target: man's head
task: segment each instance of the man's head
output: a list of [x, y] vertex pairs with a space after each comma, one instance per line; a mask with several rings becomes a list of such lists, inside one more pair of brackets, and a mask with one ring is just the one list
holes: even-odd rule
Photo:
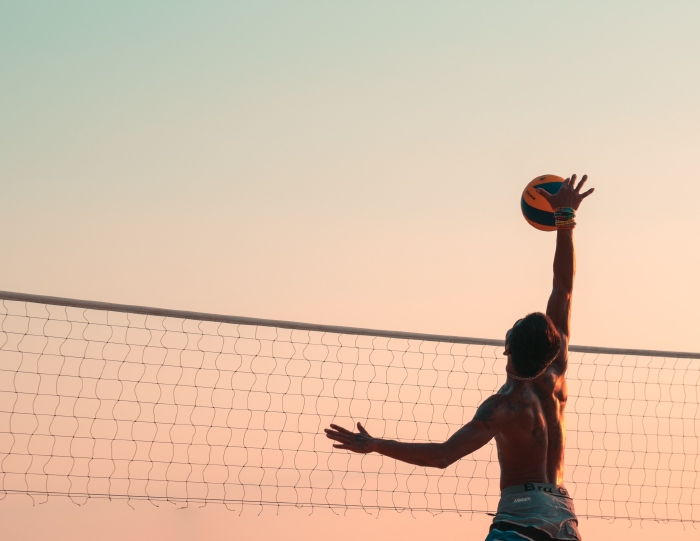
[[528, 378], [541, 374], [554, 359], [561, 349], [561, 337], [549, 317], [542, 313], [536, 312], [527, 315], [525, 318], [518, 320], [506, 335], [505, 353], [510, 356], [511, 363], [518, 376]]

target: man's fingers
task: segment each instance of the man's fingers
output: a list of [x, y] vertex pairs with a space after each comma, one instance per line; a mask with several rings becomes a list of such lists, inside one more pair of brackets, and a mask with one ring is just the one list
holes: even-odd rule
[[331, 439], [338, 443], [336, 444], [343, 445], [352, 445], [355, 443], [354, 442], [342, 439], [343, 438], [336, 438], [328, 437]]
[[340, 440], [349, 441], [354, 438], [354, 434], [345, 434], [333, 431], [328, 431], [327, 429], [326, 434], [326, 435], [331, 438], [340, 441]]
[[365, 435], [369, 435], [367, 431], [365, 429], [359, 421], [357, 424], [357, 427], [360, 432], [361, 433]]
[[581, 199], [585, 198], [586, 197], [592, 193], [594, 192], [594, 188], [592, 188], [588, 190], [587, 191], [580, 195]]
[[339, 432], [326, 431], [326, 436], [330, 439], [341, 442], [347, 442], [352, 441], [350, 437], [346, 435], [338, 433]]
[[541, 188], [536, 188], [536, 192], [543, 197], [549, 202], [552, 196], [545, 190]]
[[340, 426], [333, 424], [332, 424], [329, 426], [337, 431], [346, 434], [353, 434], [351, 431], [344, 428]]
[[567, 179], [568, 184], [572, 187], [573, 187], [577, 177], [576, 174], [574, 174], [569, 178], [571, 179]]
[[587, 175], [584, 175], [581, 180], [576, 187], [575, 190], [578, 193], [580, 193], [580, 191], [587, 179]]
[[333, 444], [333, 447], [339, 449], [349, 449], [349, 447], [343, 444]]

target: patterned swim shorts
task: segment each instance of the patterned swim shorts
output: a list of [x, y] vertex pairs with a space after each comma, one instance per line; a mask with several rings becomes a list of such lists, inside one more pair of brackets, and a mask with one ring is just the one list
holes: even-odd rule
[[581, 541], [573, 501], [564, 487], [550, 484], [536, 483], [526, 483], [506, 488], [502, 491], [498, 509], [486, 541]]

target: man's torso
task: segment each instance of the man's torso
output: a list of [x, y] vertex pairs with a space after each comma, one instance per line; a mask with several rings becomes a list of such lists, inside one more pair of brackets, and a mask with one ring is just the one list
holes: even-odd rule
[[495, 437], [501, 469], [501, 489], [520, 484], [535, 482], [561, 485], [563, 481], [563, 471], [565, 436], [564, 410], [567, 398], [566, 382], [564, 376], [557, 373], [552, 367], [534, 381], [518, 381], [510, 380], [498, 391], [502, 401], [511, 413], [509, 421]]

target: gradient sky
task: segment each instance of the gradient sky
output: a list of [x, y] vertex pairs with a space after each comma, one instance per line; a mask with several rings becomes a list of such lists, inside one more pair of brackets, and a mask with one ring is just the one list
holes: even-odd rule
[[[581, 206], [576, 233], [579, 253], [572, 342], [589, 345], [699, 351], [700, 265], [697, 164], [700, 141], [700, 34], [700, 4], [696, 2], [188, 2], [0, 2], [0, 289], [50, 295], [278, 319], [497, 338], [525, 312], [543, 309], [550, 289], [554, 236], [529, 228], [519, 212], [520, 193], [528, 181], [541, 174], [588, 173], [597, 192]], [[35, 510], [22, 502], [21, 522], [40, 523], [55, 503]], [[391, 518], [401, 531], [414, 532], [419, 521]], [[453, 524], [478, 524], [466, 521], [435, 527], [454, 537]], [[691, 533], [667, 525], [676, 538]], [[116, 509], [94, 505], [98, 515]], [[155, 512], [149, 521], [171, 521]], [[649, 535], [637, 527], [628, 535]]]

